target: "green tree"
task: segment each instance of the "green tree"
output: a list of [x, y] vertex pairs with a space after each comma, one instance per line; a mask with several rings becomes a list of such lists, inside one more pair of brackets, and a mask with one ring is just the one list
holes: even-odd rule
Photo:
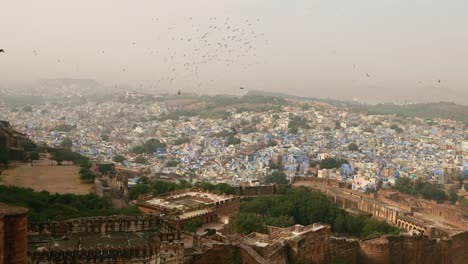
[[179, 163], [177, 160], [171, 160], [167, 162], [166, 163], [166, 167], [177, 167]]
[[258, 215], [251, 213], [240, 213], [231, 218], [230, 225], [231, 230], [237, 233], [246, 234], [248, 234], [254, 232], [267, 233], [268, 231], [267, 227], [264, 225], [262, 220]]
[[63, 125], [59, 125], [54, 128], [58, 131], [66, 132], [70, 132], [72, 130], [76, 128], [76, 126], [65, 124], [61, 124]]
[[139, 155], [135, 158], [134, 162], [140, 164], [147, 164], [148, 162], [148, 161], [143, 155]]
[[155, 152], [156, 152], [157, 148], [166, 147], [167, 145], [159, 140], [157, 139], [150, 139], [141, 145], [133, 148], [132, 151], [133, 152], [139, 154], [151, 154]]
[[178, 138], [174, 141], [174, 145], [180, 145], [190, 142], [190, 139], [187, 137], [180, 137]]
[[10, 157], [9, 156], [9, 150], [5, 147], [0, 146], [0, 163], [1, 163], [6, 167], [8, 167]]
[[84, 181], [91, 182], [95, 179], [96, 176], [95, 175], [89, 168], [85, 167], [81, 167], [79, 171], [80, 179]]
[[116, 155], [113, 157], [113, 161], [117, 163], [120, 163], [126, 160], [126, 158], [124, 156], [120, 155]]
[[402, 130], [398, 125], [394, 124], [390, 126], [390, 129], [392, 129], [396, 131], [397, 133], [401, 133], [403, 132], [403, 128]]
[[139, 196], [143, 194], [147, 194], [151, 193], [151, 186], [148, 184], [138, 184], [129, 189], [128, 198], [130, 200], [136, 200]]
[[422, 185], [424, 187], [420, 188], [419, 192], [423, 197], [423, 198], [432, 200], [441, 201], [447, 200], [448, 198], [447, 194], [442, 190], [441, 191], [440, 187], [434, 184], [428, 183], [427, 182]]
[[65, 138], [61, 141], [60, 146], [63, 148], [67, 149], [71, 149], [73, 145], [73, 141], [69, 138], [67, 138], [69, 137]]
[[272, 147], [278, 145], [278, 142], [274, 140], [269, 140], [267, 145], [268, 147]]
[[230, 137], [227, 139], [226, 145], [237, 145], [241, 143], [241, 142], [240, 138], [232, 136], [228, 136]]
[[396, 180], [394, 188], [395, 189], [403, 193], [410, 194], [415, 194], [415, 191], [413, 183], [410, 178], [404, 177], [405, 178], [400, 178]]
[[293, 134], [297, 134], [299, 130], [298, 127], [292, 127], [289, 129], [289, 133]]
[[36, 150], [36, 145], [32, 140], [28, 139], [22, 144], [23, 149], [28, 152]]
[[193, 233], [197, 231], [203, 224], [203, 220], [202, 220], [199, 218], [194, 218], [188, 221], [184, 224], [184, 229], [189, 232]]
[[29, 158], [32, 160], [39, 160], [40, 158], [40, 156], [38, 152], [34, 151], [29, 153]]
[[350, 143], [348, 146], [348, 150], [351, 151], [353, 151], [354, 152], [359, 150], [359, 146], [358, 148], [357, 144], [353, 143]]
[[46, 191], [36, 192], [31, 189], [9, 186], [4, 186], [0, 185], [0, 202], [29, 208], [28, 215], [28, 220], [32, 222], [62, 221], [68, 219], [78, 217], [103, 216], [123, 214], [130, 215], [141, 214], [137, 207], [133, 206], [129, 206], [122, 209], [112, 209], [110, 202], [93, 194], [84, 195], [64, 194], [51, 194]]
[[456, 192], [452, 191], [449, 194], [449, 201], [453, 204], [455, 204], [458, 200], [458, 196]]
[[289, 182], [287, 179], [286, 174], [282, 171], [276, 171], [266, 176], [265, 181], [265, 182], [270, 183], [274, 183], [282, 185], [290, 183]]
[[342, 164], [347, 163], [348, 163], [348, 161], [343, 159], [336, 159], [331, 157], [327, 157], [319, 162], [321, 168], [326, 169], [328, 169], [339, 168]]

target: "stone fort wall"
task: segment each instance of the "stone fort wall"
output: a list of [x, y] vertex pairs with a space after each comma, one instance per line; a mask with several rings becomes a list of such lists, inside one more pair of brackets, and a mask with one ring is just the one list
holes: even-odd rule
[[167, 237], [174, 236], [174, 240], [178, 235], [178, 231], [168, 222], [156, 214], [150, 214], [146, 215], [126, 216], [94, 217], [87, 217], [72, 219], [60, 222], [32, 223], [28, 223], [28, 235], [40, 235], [44, 234], [59, 235], [70, 233], [76, 233], [97, 232], [101, 233], [112, 232], [127, 232], [150, 231], [159, 231], [160, 233], [169, 236]]
[[446, 239], [432, 239], [425, 236], [410, 236], [406, 235], [394, 236], [389, 235], [367, 240], [359, 240], [343, 238], [332, 238], [329, 253], [329, 258], [336, 261], [343, 260], [351, 264], [357, 263], [368, 264], [389, 264], [394, 263], [417, 264], [425, 263], [426, 264], [464, 264], [468, 258], [468, 251], [466, 250], [468, 243], [468, 230], [459, 234], [453, 235]]

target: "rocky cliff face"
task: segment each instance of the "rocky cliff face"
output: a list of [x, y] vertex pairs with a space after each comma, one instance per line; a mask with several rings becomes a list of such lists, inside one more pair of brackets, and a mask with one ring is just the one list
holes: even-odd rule
[[26, 156], [23, 147], [23, 145], [26, 141], [28, 139], [27, 136], [19, 132], [15, 131], [7, 121], [0, 121], [0, 151], [2, 154], [2, 158], [4, 156], [11, 160], [24, 160]]

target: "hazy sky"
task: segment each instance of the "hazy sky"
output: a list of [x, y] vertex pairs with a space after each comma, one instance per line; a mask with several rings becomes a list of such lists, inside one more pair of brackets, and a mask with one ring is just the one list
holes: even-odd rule
[[[124, 83], [151, 85], [162, 89], [211, 90], [229, 90], [242, 86], [255, 89], [312, 94], [331, 88], [348, 89], [359, 86], [375, 87], [375, 89], [409, 88], [439, 85], [437, 80], [442, 79], [444, 88], [468, 92], [468, 1], [461, 0], [235, 0], [160, 1], [156, 0], [82, 0], [78, 1], [56, 0], [4, 0], [0, 10], [0, 48], [7, 52], [0, 54], [0, 85], [33, 81], [39, 78], [61, 78], [65, 77], [94, 79], [105, 85]], [[213, 38], [227, 36], [230, 30], [240, 27], [245, 33], [242, 42], [248, 42], [252, 49], [242, 58], [241, 44], [225, 41], [237, 51], [216, 50], [216, 44], [205, 46], [200, 35], [211, 30], [208, 26], [217, 26], [218, 33], [211, 34]], [[202, 54], [218, 55], [217, 60], [199, 64], [197, 76], [192, 67], [184, 68], [183, 64], [202, 60]], [[227, 25], [223, 23], [227, 18], [231, 19]]]

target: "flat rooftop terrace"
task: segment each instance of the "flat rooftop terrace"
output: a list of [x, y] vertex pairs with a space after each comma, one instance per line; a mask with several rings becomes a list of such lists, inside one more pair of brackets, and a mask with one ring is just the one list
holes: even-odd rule
[[186, 192], [164, 197], [157, 197], [144, 201], [149, 204], [162, 207], [170, 209], [177, 209], [182, 210], [194, 208], [200, 206], [214, 204], [218, 202], [223, 202], [228, 200], [232, 198], [232, 197], [205, 192], [191, 191]]

